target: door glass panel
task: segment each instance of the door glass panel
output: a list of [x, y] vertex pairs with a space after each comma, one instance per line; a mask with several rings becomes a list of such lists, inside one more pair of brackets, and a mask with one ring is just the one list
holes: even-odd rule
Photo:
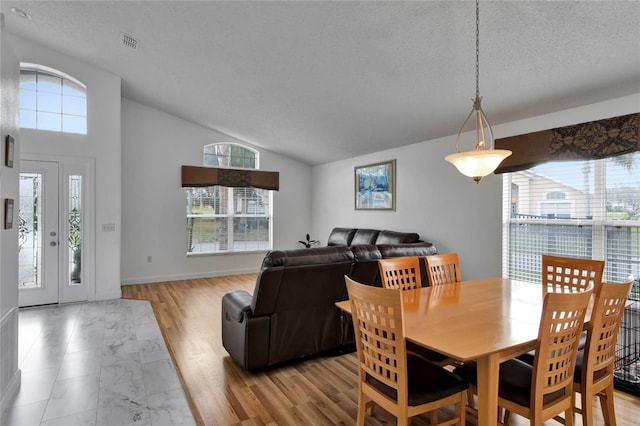
[[42, 199], [41, 191], [43, 175], [40, 173], [20, 173], [19, 231], [19, 288], [37, 288], [41, 287], [42, 283], [41, 271], [42, 267], [42, 239], [41, 230], [38, 224], [41, 217], [41, 203], [38, 201]]
[[68, 184], [69, 186], [69, 198], [68, 235], [68, 256], [69, 262], [68, 266], [69, 276], [69, 281], [70, 285], [78, 285], [82, 284], [81, 268], [82, 260], [81, 248], [82, 238], [82, 176], [78, 175], [70, 175]]

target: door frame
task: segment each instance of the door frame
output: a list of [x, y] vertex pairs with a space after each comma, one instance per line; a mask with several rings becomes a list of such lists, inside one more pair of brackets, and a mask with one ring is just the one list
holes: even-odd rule
[[[82, 252], [82, 276], [86, 291], [77, 292], [72, 286], [66, 285], [69, 279], [68, 274], [69, 254], [67, 249], [61, 249], [59, 255], [59, 266], [58, 281], [59, 303], [66, 303], [82, 301], [95, 301], [96, 293], [96, 280], [95, 233], [96, 223], [95, 214], [96, 210], [95, 189], [95, 158], [40, 154], [21, 152], [20, 160], [57, 162], [59, 175], [58, 208], [60, 242], [65, 241], [68, 215], [68, 176], [72, 174], [79, 174], [83, 175], [82, 195], [83, 199], [83, 229]], [[61, 245], [66, 248], [66, 244]]]

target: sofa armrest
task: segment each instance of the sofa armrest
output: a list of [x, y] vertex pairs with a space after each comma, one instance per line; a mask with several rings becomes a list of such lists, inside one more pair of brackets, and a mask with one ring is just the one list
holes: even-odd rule
[[253, 317], [251, 309], [252, 296], [245, 291], [237, 290], [224, 295], [222, 299], [222, 342], [224, 347], [236, 363], [243, 369], [248, 371], [257, 369], [267, 366], [269, 359], [269, 348], [270, 326], [271, 320], [270, 316], [263, 316]]
[[246, 313], [251, 311], [252, 296], [248, 292], [241, 290], [237, 290], [232, 292], [231, 292], [224, 295], [222, 300], [223, 306], [223, 310], [225, 317], [222, 319], [232, 319], [237, 322], [241, 322], [245, 319]]

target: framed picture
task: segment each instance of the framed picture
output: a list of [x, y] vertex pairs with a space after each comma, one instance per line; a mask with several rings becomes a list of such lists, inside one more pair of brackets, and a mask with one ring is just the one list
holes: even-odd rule
[[396, 159], [385, 162], [355, 167], [355, 210], [395, 210], [395, 177]]
[[13, 224], [14, 208], [14, 200], [12, 199], [5, 199], [4, 202], [4, 229], [12, 229]]
[[13, 167], [14, 153], [14, 138], [9, 135], [7, 135], [5, 139], [5, 164], [6, 166], [11, 168]]

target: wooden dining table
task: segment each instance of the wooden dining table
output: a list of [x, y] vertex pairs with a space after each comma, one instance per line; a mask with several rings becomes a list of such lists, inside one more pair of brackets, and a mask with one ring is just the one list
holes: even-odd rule
[[[403, 316], [406, 339], [462, 362], [476, 361], [477, 367], [478, 426], [495, 426], [497, 422], [499, 363], [534, 349], [537, 338], [543, 302], [542, 290], [539, 284], [500, 278], [487, 278], [412, 290], [403, 291]], [[350, 312], [349, 300], [336, 303], [340, 309]]]

